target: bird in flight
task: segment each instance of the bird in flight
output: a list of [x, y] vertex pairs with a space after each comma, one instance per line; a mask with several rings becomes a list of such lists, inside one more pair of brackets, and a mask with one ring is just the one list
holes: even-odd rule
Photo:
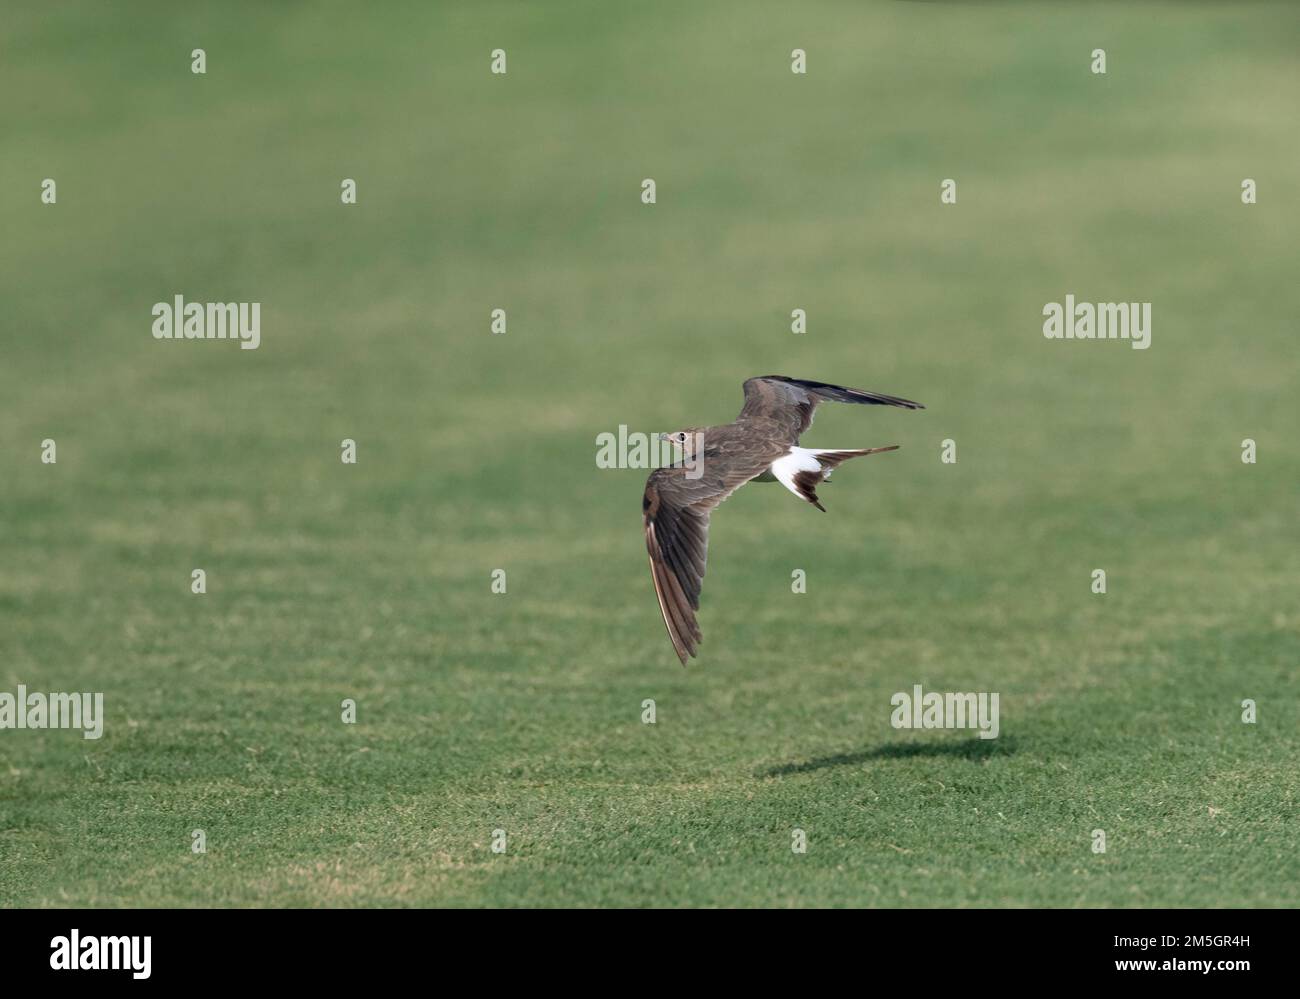
[[838, 465], [850, 458], [898, 449], [898, 445], [863, 449], [811, 449], [798, 446], [801, 435], [812, 425], [815, 407], [823, 401], [895, 406], [913, 410], [925, 407], [907, 399], [819, 382], [772, 375], [751, 378], [744, 382], [744, 405], [736, 420], [727, 425], [683, 430], [659, 435], [682, 451], [683, 461], [655, 470], [648, 478], [643, 499], [644, 526], [655, 592], [670, 639], [683, 666], [703, 639], [696, 618], [707, 556], [708, 529], [712, 510], [749, 481], [778, 481], [797, 496], [825, 512], [815, 489]]

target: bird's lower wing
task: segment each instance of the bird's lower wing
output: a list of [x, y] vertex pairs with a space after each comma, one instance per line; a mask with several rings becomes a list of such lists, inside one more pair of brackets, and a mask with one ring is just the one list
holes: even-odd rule
[[697, 647], [702, 637], [695, 614], [698, 604], [693, 605], [683, 589], [676, 568], [669, 564], [664, 554], [653, 522], [646, 525], [646, 537], [653, 583], [661, 613], [671, 641], [681, 662], [684, 666], [689, 657], [695, 657]]
[[688, 477], [685, 468], [677, 466], [658, 469], [648, 478], [643, 501], [643, 515], [647, 548], [654, 587], [663, 619], [676, 652], [683, 665], [695, 655], [702, 636], [696, 617], [707, 560], [708, 529], [712, 511], [739, 487], [767, 468], [766, 461], [762, 465], [714, 469], [707, 475], [694, 479]]

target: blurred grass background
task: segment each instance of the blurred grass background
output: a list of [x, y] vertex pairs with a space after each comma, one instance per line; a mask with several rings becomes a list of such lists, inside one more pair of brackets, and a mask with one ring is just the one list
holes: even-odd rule
[[[0, 732], [0, 902], [11, 905], [1296, 905], [1297, 557], [1296, 9], [1287, 4], [732, 3], [684, 4], [16, 4], [5, 9], [0, 70], [4, 239], [0, 243], [0, 690], [103, 690], [108, 727], [97, 743], [68, 732]], [[771, 486], [740, 491], [715, 517], [703, 607], [704, 657], [684, 672], [673, 657], [649, 582], [638, 510], [644, 472], [595, 469], [596, 434], [726, 422], [738, 412], [742, 379], [765, 372], [834, 381], [923, 400], [924, 413], [824, 406], [805, 444], [844, 447], [902, 443], [902, 452], [848, 465], [824, 491], [825, 516]], [[889, 695], [919, 682], [928, 689], [1000, 691], [1002, 738], [890, 729]], [[1065, 297], [1154, 303], [1153, 346], [1045, 341], [1041, 308]], [[150, 307], [177, 294], [196, 301], [261, 301], [262, 347], [153, 340]], [[358, 180], [359, 205], [338, 203], [342, 178]], [[488, 315], [507, 308], [509, 333], [489, 335]], [[958, 204], [939, 204], [940, 180], [958, 180]], [[1242, 178], [1259, 182], [1259, 205], [1240, 204]], [[339, 723], [342, 698], [358, 700], [358, 725]], [[343, 437], [358, 441], [358, 465], [338, 462]], [[57, 179], [58, 205], [39, 203], [42, 178]], [[808, 854], [790, 853], [791, 828], [808, 830]], [[790, 334], [791, 309], [807, 309], [809, 333]], [[189, 594], [194, 567], [208, 571], [208, 595]], [[1094, 567], [1110, 574], [1105, 597], [1088, 591]], [[789, 72], [794, 47], [808, 50], [807, 76]], [[658, 725], [640, 724], [642, 699], [658, 701]], [[507, 76], [487, 71], [496, 47], [508, 51]], [[642, 178], [657, 180], [658, 204], [640, 204]], [[1259, 702], [1258, 725], [1238, 720], [1245, 697]], [[957, 440], [958, 464], [939, 463], [942, 439]], [[508, 571], [508, 594], [490, 594], [492, 569]], [[792, 569], [808, 571], [807, 595], [790, 594]], [[1239, 461], [1244, 437], [1258, 441], [1258, 465]], [[45, 437], [58, 441], [58, 464], [39, 463]], [[207, 50], [207, 75], [189, 72], [194, 47]], [[1096, 47], [1107, 50], [1108, 74], [1088, 72]], [[496, 827], [510, 836], [506, 855], [487, 848]], [[1108, 853], [1090, 852], [1092, 829], [1107, 830]], [[190, 831], [202, 828], [209, 853], [190, 854]]]

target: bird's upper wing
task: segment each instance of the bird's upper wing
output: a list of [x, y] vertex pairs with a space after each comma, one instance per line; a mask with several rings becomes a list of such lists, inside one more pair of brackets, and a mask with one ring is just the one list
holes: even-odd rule
[[688, 477], [689, 469], [679, 464], [658, 469], [648, 477], [642, 504], [647, 548], [657, 599], [671, 640], [683, 666], [703, 639], [695, 616], [706, 566], [709, 522], [712, 510], [746, 482], [766, 470], [775, 456], [766, 441], [747, 441], [738, 437], [726, 440], [722, 447], [706, 446], [698, 478]]
[[745, 402], [738, 420], [762, 421], [775, 425], [789, 436], [788, 443], [794, 444], [813, 422], [813, 413], [819, 402], [828, 400], [862, 404], [889, 405], [912, 409], [925, 408], [919, 403], [897, 397], [824, 383], [772, 375], [750, 378], [744, 384]]

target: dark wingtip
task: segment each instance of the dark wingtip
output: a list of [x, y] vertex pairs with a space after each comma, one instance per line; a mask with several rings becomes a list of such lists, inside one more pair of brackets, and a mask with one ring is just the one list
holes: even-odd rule
[[910, 409], [925, 409], [924, 405], [905, 398], [808, 379], [795, 378], [779, 375], [758, 376], [765, 380], [777, 381], [799, 386], [815, 393], [828, 400], [849, 403], [886, 405]]

